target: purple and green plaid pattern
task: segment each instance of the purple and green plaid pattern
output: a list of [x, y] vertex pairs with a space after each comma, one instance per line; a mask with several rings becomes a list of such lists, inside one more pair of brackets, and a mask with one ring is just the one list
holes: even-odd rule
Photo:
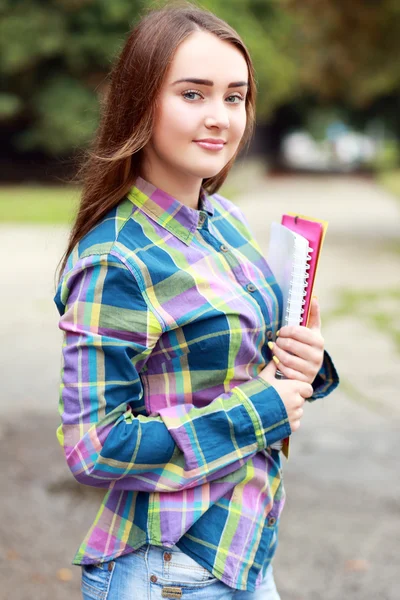
[[[227, 199], [201, 191], [198, 210], [192, 209], [139, 177], [128, 195], [93, 228], [71, 252], [54, 299], [60, 315], [59, 327], [64, 333], [59, 409], [61, 420], [57, 435], [70, 469], [78, 482], [105, 489], [105, 496], [92, 525], [73, 559], [74, 565], [108, 561], [148, 543], [167, 547], [175, 544], [228, 585], [237, 589], [253, 591], [261, 580], [276, 549], [278, 523], [285, 497], [281, 476], [279, 452], [269, 445], [291, 435], [286, 410], [277, 392], [258, 375], [272, 357], [267, 345], [280, 326], [281, 293], [242, 212]], [[328, 353], [315, 383], [313, 399], [327, 395], [337, 386], [338, 378]]]

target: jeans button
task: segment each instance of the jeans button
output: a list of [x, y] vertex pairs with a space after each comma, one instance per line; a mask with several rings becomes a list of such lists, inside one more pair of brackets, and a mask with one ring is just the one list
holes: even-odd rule
[[157, 581], [157, 577], [155, 575], [151, 575], [150, 580], [152, 583], [158, 582]]
[[167, 552], [165, 552], [164, 555], [164, 560], [166, 561], [170, 561], [172, 557], [171, 553]]

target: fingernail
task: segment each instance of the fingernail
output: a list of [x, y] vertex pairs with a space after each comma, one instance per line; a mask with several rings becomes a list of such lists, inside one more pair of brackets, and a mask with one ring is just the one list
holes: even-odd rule
[[280, 331], [279, 329], [276, 333], [276, 337], [278, 337], [280, 332]]
[[268, 344], [267, 343], [269, 349], [272, 350], [274, 346], [274, 345], [273, 343], [269, 341]]
[[275, 363], [278, 364], [279, 364], [279, 360], [275, 355], [272, 357]]

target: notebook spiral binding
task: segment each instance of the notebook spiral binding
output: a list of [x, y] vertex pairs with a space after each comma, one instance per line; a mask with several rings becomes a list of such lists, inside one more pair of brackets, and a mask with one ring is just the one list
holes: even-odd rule
[[[307, 272], [304, 276], [301, 271], [298, 270], [299, 265], [295, 262], [293, 266], [291, 277], [291, 282], [288, 301], [286, 311], [286, 316], [289, 317], [290, 313], [291, 306], [293, 302], [292, 299], [294, 297], [298, 298], [299, 293], [294, 293], [298, 288], [303, 289], [301, 305], [304, 307], [306, 301], [307, 291], [308, 283], [309, 273]], [[310, 267], [311, 254], [314, 250], [311, 248], [309, 248], [306, 260], [307, 261], [306, 270], [309, 271]], [[303, 315], [304, 313], [304, 308], [301, 308], [300, 314]]]
[[[303, 271], [299, 270], [300, 264], [295, 261], [291, 275], [291, 280], [290, 289], [285, 318], [284, 320], [285, 324], [289, 321], [290, 313], [294, 298], [298, 299], [299, 293], [302, 297], [301, 304], [302, 307], [300, 311], [301, 319], [300, 325], [303, 320], [304, 310], [304, 306], [306, 302], [307, 291], [309, 274], [308, 272], [304, 275]], [[307, 261], [306, 271], [309, 271], [310, 267], [311, 254], [314, 250], [309, 246], [306, 262]], [[275, 375], [275, 379], [287, 379], [278, 368]]]

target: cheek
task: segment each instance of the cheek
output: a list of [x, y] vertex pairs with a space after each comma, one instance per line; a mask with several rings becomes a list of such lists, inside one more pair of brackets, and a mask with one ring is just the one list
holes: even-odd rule
[[196, 115], [192, 107], [188, 107], [183, 103], [173, 99], [165, 103], [160, 110], [158, 120], [154, 132], [154, 137], [160, 142], [170, 141], [172, 136], [177, 143], [179, 140], [186, 141], [192, 138], [197, 125]]
[[245, 131], [247, 120], [247, 116], [246, 111], [244, 106], [232, 120], [231, 123], [231, 127], [234, 131], [236, 136], [240, 138], [242, 137]]

